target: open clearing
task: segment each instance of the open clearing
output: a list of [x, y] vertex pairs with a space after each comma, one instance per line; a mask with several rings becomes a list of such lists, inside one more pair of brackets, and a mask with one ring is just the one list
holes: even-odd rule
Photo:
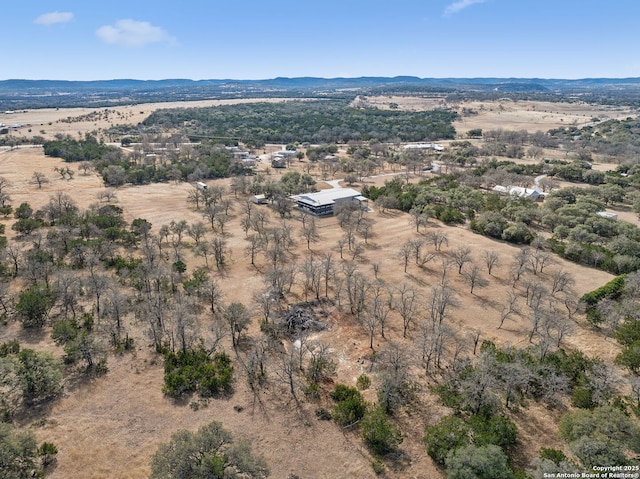
[[636, 110], [628, 108], [590, 105], [583, 102], [569, 103], [561, 103], [537, 101], [514, 101], [510, 100], [494, 101], [467, 101], [451, 103], [442, 98], [425, 97], [427, 98], [391, 96], [378, 96], [362, 99], [360, 103], [388, 110], [393, 103], [399, 110], [422, 111], [436, 108], [455, 109], [462, 117], [453, 124], [459, 137], [463, 137], [468, 130], [480, 128], [485, 130], [500, 129], [510, 130], [545, 131], [550, 129], [571, 126], [582, 126], [589, 123], [596, 117], [602, 120], [624, 118], [637, 115]]
[[[33, 417], [22, 419], [21, 424], [34, 430], [39, 440], [53, 441], [59, 448], [58, 462], [47, 478], [143, 478], [149, 475], [149, 461], [158, 446], [179, 429], [194, 430], [213, 419], [221, 421], [234, 437], [250, 440], [254, 451], [264, 456], [275, 479], [295, 474], [303, 478], [375, 478], [370, 457], [357, 434], [316, 418], [315, 407], [332, 405], [325, 394], [319, 402], [305, 401], [298, 409], [283, 384], [274, 379], [257, 397], [250, 391], [239, 367], [233, 397], [209, 401], [207, 406], [190, 407], [191, 400], [178, 403], [162, 394], [163, 376], [162, 359], [152, 351], [145, 326], [130, 319], [127, 327], [136, 344], [135, 352], [109, 358], [109, 372], [104, 376], [67, 385], [64, 396]], [[458, 304], [450, 316], [461, 340], [480, 330], [482, 339], [523, 347], [528, 346], [528, 319], [517, 315], [498, 330], [500, 311], [511, 285], [509, 274], [511, 262], [519, 248], [472, 233], [465, 227], [446, 227], [433, 219], [424, 231], [445, 230], [450, 243], [443, 247], [444, 256], [457, 247], [471, 247], [473, 260], [482, 267], [488, 286], [469, 293], [469, 288], [453, 265], [445, 273], [455, 291]], [[8, 191], [15, 206], [27, 201], [36, 209], [44, 206], [52, 195], [60, 191], [70, 194], [81, 209], [87, 208], [105, 188], [97, 174], [83, 175], [78, 171], [72, 180], [61, 180], [52, 168], [70, 165], [45, 156], [40, 148], [23, 148], [0, 152], [0, 174], [12, 183]], [[406, 275], [397, 253], [404, 242], [419, 236], [406, 214], [395, 211], [384, 213], [371, 211], [374, 235], [368, 242], [361, 259], [356, 260], [358, 269], [372, 277], [374, 264], [379, 266], [379, 280], [394, 287], [406, 282], [420, 291], [422, 305], [443, 273], [440, 258], [422, 268], [410, 263]], [[479, 112], [455, 126], [460, 133], [472, 128], [499, 128], [540, 130], [581, 121], [587, 122], [596, 114], [601, 118], [628, 115], [621, 111], [594, 111], [583, 105], [516, 102], [465, 104]], [[415, 376], [420, 391], [415, 402], [399, 412], [396, 418], [403, 432], [405, 457], [387, 469], [387, 477], [424, 479], [442, 476], [426, 453], [422, 440], [425, 425], [435, 423], [446, 411], [427, 390], [424, 375], [416, 367]], [[142, 217], [153, 223], [153, 232], [173, 220], [203, 221], [202, 214], [186, 203], [191, 184], [166, 184], [118, 188], [116, 204], [123, 209], [127, 221]], [[333, 382], [354, 385], [357, 377], [370, 369], [368, 335], [355, 321], [333, 307], [328, 319], [331, 328], [313, 337], [330, 345], [339, 364]], [[219, 279], [226, 302], [241, 301], [251, 308], [253, 295], [263, 287], [261, 273], [250, 265], [245, 252], [246, 243], [240, 223], [240, 201], [234, 202], [233, 218], [225, 229], [231, 261], [223, 275], [211, 267], [211, 275]], [[120, 113], [106, 120], [56, 124], [57, 119], [90, 114], [90, 109], [36, 111], [15, 115], [15, 122], [32, 123], [32, 134], [38, 134], [38, 121], [49, 136], [55, 133], [82, 133], [118, 123], [138, 123], [154, 109], [188, 104], [159, 104], [109, 108]], [[536, 406], [518, 411], [513, 418], [519, 426], [521, 442], [528, 456], [533, 458], [540, 446], [561, 447], [554, 428], [559, 413]], [[583, 318], [579, 316], [573, 332], [566, 339], [564, 345], [611, 362], [619, 350], [619, 345], [586, 327]], [[540, 276], [544, 282], [552, 270], [563, 269], [574, 277], [577, 296], [600, 286], [613, 277], [609, 274], [558, 259]], [[311, 246], [315, 254], [331, 251], [341, 264], [335, 245], [344, 233], [334, 217], [318, 219], [320, 242]], [[0, 343], [16, 336], [30, 347], [63, 353], [47, 335], [33, 339], [12, 323], [0, 330]], [[402, 323], [397, 313], [392, 313], [386, 339], [376, 335], [373, 348], [381, 351], [389, 341], [399, 342], [410, 352], [412, 341], [402, 339]], [[492, 249], [500, 254], [500, 264], [489, 277], [481, 263], [481, 253]], [[293, 255], [301, 262], [309, 253], [299, 234], [300, 222], [294, 215], [290, 221], [298, 243]], [[423, 99], [380, 98], [379, 102], [397, 102], [401, 108], [419, 108]], [[39, 189], [31, 181], [33, 171], [43, 171], [51, 181]], [[188, 252], [188, 272], [205, 262]], [[288, 301], [305, 301], [298, 283]], [[258, 335], [257, 310], [249, 335]], [[374, 388], [365, 392], [368, 400], [375, 401]], [[222, 347], [233, 355], [230, 340]], [[11, 220], [7, 220], [7, 232], [11, 240]], [[272, 214], [273, 225], [280, 221]]]

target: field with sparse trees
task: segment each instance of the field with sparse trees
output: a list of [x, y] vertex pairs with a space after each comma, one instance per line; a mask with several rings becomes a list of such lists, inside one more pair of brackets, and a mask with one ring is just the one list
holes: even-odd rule
[[[480, 105], [437, 102], [437, 118], [455, 126], [456, 138], [441, 142], [446, 151], [406, 150], [401, 138], [353, 138], [344, 143], [327, 131], [316, 145], [287, 136], [285, 145], [269, 144], [266, 125], [254, 145], [238, 144], [257, 158], [257, 168], [240, 166], [227, 146], [214, 139], [193, 142], [175, 125], [198, 121], [197, 134], [208, 137], [207, 121], [219, 129], [234, 107], [158, 112], [131, 138], [130, 115], [81, 116], [71, 125], [83, 131], [45, 133], [46, 147], [2, 148], [0, 160], [0, 464], [15, 464], [8, 477], [164, 477], [391, 478], [418, 477], [542, 478], [544, 473], [588, 470], [595, 465], [636, 465], [640, 451], [640, 330], [637, 304], [640, 281], [640, 187], [633, 117], [558, 127], [558, 116], [537, 114], [547, 104], [524, 104], [521, 116], [533, 125], [512, 124], [518, 104], [511, 104], [501, 125], [463, 116]], [[337, 186], [356, 188], [369, 198], [368, 210], [341, 203], [330, 217], [316, 217], [295, 209], [288, 195]], [[548, 195], [542, 203], [493, 193], [494, 185], [535, 186]], [[290, 147], [299, 152], [284, 169], [271, 168], [271, 153]], [[356, 122], [370, 116], [382, 127], [390, 116], [369, 111], [344, 117]], [[414, 108], [421, 100], [393, 97], [394, 109]], [[499, 107], [500, 102], [484, 102], [478, 117]], [[591, 116], [603, 115], [603, 108], [581, 105]], [[304, 115], [304, 108], [297, 104], [285, 107], [290, 114]], [[251, 118], [250, 104], [238, 109], [238, 118]], [[587, 115], [562, 104], [552, 104], [557, 110]], [[256, 194], [266, 195], [266, 205], [251, 201]], [[617, 220], [595, 215], [602, 211], [618, 214]], [[250, 122], [235, 127], [250, 136]], [[261, 102], [260, 112], [281, 111]], [[585, 141], [598, 130], [598, 141]]]

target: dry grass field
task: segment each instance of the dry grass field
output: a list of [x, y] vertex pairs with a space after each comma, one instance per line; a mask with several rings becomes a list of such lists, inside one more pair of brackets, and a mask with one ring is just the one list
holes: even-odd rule
[[[498, 129], [513, 130], [526, 130], [530, 132], [541, 131], [568, 126], [582, 126], [591, 122], [593, 117], [597, 117], [601, 120], [625, 118], [629, 116], [636, 116], [636, 111], [631, 109], [622, 107], [596, 106], [580, 102], [574, 103], [561, 103], [537, 101], [517, 101], [507, 100], [491, 102], [487, 101], [468, 101], [449, 103], [444, 98], [432, 97], [423, 98], [413, 97], [384, 96], [361, 98], [361, 103], [380, 108], [387, 109], [394, 103], [401, 110], [419, 111], [440, 108], [454, 109], [461, 115], [460, 119], [453, 123], [459, 137], [463, 137], [468, 130], [480, 128], [486, 130]], [[472, 114], [464, 114], [465, 110], [475, 112]]]
[[[264, 456], [275, 479], [297, 474], [300, 478], [374, 478], [370, 456], [356, 432], [341, 429], [332, 421], [319, 421], [313, 413], [318, 405], [331, 406], [325, 394], [319, 403], [310, 400], [297, 407], [284, 386], [275, 379], [257, 396], [253, 396], [238, 367], [235, 391], [231, 398], [211, 400], [206, 407], [192, 408], [189, 401], [176, 402], [162, 394], [163, 375], [162, 358], [153, 352], [145, 327], [129, 318], [127, 326], [135, 340], [135, 352], [109, 356], [107, 375], [67, 384], [63, 396], [32, 417], [22, 418], [19, 424], [34, 431], [39, 441], [52, 441], [59, 447], [57, 466], [46, 476], [53, 478], [143, 478], [149, 475], [149, 460], [157, 447], [179, 429], [194, 430], [215, 418], [238, 438], [250, 440], [254, 451]], [[519, 248], [472, 233], [465, 227], [446, 227], [433, 219], [425, 231], [445, 230], [450, 243], [443, 247], [443, 258], [459, 246], [471, 247], [473, 260], [480, 266], [482, 252], [495, 249], [501, 260], [491, 277], [483, 270], [488, 286], [471, 292], [454, 265], [447, 270], [447, 278], [456, 292], [457, 305], [450, 320], [462, 341], [478, 330], [482, 339], [523, 347], [528, 346], [528, 319], [517, 315], [498, 330], [500, 312], [511, 284], [508, 270]], [[77, 173], [72, 180], [62, 180], [52, 169], [64, 165], [60, 160], [45, 157], [41, 148], [24, 148], [0, 152], [0, 175], [12, 182], [9, 191], [14, 206], [26, 201], [36, 209], [46, 204], [54, 193], [65, 192], [83, 209], [96, 202], [104, 187], [98, 175]], [[420, 267], [410, 263], [405, 274], [398, 253], [403, 242], [418, 236], [406, 213], [370, 211], [374, 232], [356, 266], [372, 278], [374, 264], [379, 266], [379, 279], [391, 287], [406, 283], [418, 289], [423, 304], [443, 272], [440, 258]], [[477, 127], [543, 130], [556, 126], [586, 122], [594, 115], [614, 117], [626, 114], [619, 111], [590, 110], [584, 105], [541, 104], [504, 102], [489, 104], [466, 105], [480, 112], [455, 126], [461, 132]], [[403, 432], [402, 457], [387, 467], [386, 477], [425, 479], [442, 476], [426, 453], [422, 439], [425, 425], [435, 423], [446, 411], [428, 391], [425, 377], [416, 366], [414, 373], [419, 389], [415, 402], [399, 412], [396, 419]], [[202, 215], [186, 202], [191, 184], [171, 184], [120, 187], [116, 192], [116, 204], [124, 209], [125, 219], [145, 218], [153, 224], [154, 231], [173, 220], [203, 221]], [[370, 369], [368, 334], [339, 308], [331, 308], [328, 320], [330, 327], [313, 338], [330, 344], [338, 365], [334, 382], [355, 385], [356, 378]], [[219, 279], [226, 302], [239, 301], [252, 308], [252, 296], [262, 288], [261, 270], [251, 266], [245, 252], [247, 243], [241, 227], [240, 200], [235, 201], [231, 220], [225, 228], [231, 262], [222, 275], [211, 267], [211, 275]], [[32, 123], [32, 134], [81, 133], [121, 122], [138, 123], [155, 108], [165, 108], [169, 103], [111, 108], [118, 113], [97, 122], [57, 123], [58, 119], [88, 114], [86, 109], [38, 111], [15, 115], [11, 122]], [[514, 412], [512, 418], [518, 425], [523, 448], [532, 458], [541, 445], [561, 447], [554, 428], [560, 412], [534, 406]], [[611, 361], [619, 349], [617, 344], [587, 327], [579, 315], [564, 347], [582, 349], [586, 354]], [[613, 277], [609, 274], [557, 259], [539, 278], [547, 282], [552, 271], [562, 269], [573, 275], [577, 296], [599, 287]], [[343, 233], [334, 217], [318, 219], [320, 242], [310, 245], [315, 254], [331, 251], [340, 264], [336, 246]], [[31, 338], [15, 324], [0, 328], [0, 342], [16, 337], [33, 348], [50, 350], [61, 356], [62, 352], [46, 334]], [[385, 339], [376, 334], [373, 349], [382, 350], [389, 341], [400, 343], [410, 352], [413, 342], [402, 339], [402, 321], [394, 311]], [[299, 234], [300, 222], [295, 216], [287, 221], [293, 226], [298, 243], [293, 254], [300, 263], [310, 252]], [[373, 104], [395, 101], [403, 108], [427, 108], [421, 99], [367, 98]], [[38, 189], [31, 179], [33, 171], [43, 171], [50, 181]], [[288, 300], [294, 302], [306, 299], [298, 283]], [[188, 269], [204, 265], [204, 261], [188, 252]], [[254, 319], [249, 335], [258, 335], [257, 311], [253, 311]], [[367, 400], [375, 400], [374, 390], [366, 391]], [[230, 341], [222, 346], [233, 355]], [[11, 236], [9, 219], [6, 232]], [[280, 221], [272, 214], [272, 223]]]
[[13, 131], [14, 135], [27, 137], [42, 136], [47, 139], [51, 139], [57, 134], [76, 136], [95, 131], [98, 132], [109, 127], [126, 124], [136, 125], [144, 120], [154, 111], [160, 109], [205, 107], [234, 104], [264, 102], [277, 103], [289, 100], [281, 98], [258, 98], [254, 99], [206, 100], [195, 101], [151, 103], [101, 108], [86, 108], [40, 109], [20, 111], [10, 114], [0, 114], [0, 122], [9, 126], [22, 125]]

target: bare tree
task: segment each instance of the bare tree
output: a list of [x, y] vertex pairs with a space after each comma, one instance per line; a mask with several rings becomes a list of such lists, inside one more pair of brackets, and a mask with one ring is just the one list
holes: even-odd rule
[[306, 378], [313, 384], [317, 384], [322, 380], [329, 377], [334, 374], [336, 367], [335, 361], [333, 359], [330, 347], [324, 343], [312, 342], [307, 345], [307, 349], [309, 354], [309, 359], [306, 371]]
[[427, 213], [421, 208], [413, 207], [410, 212], [411, 222], [416, 228], [416, 233], [419, 233], [421, 227], [426, 227], [428, 224], [429, 217]]
[[227, 223], [229, 222], [230, 218], [226, 213], [221, 213], [216, 216], [215, 221], [219, 231], [221, 235], [225, 235], [224, 229]]
[[347, 242], [345, 238], [340, 238], [337, 243], [337, 247], [340, 255], [340, 259], [344, 259], [344, 255], [343, 254], [344, 250], [347, 245]]
[[301, 236], [306, 240], [307, 244], [307, 249], [310, 249], [311, 242], [316, 243], [320, 238], [317, 228], [316, 220], [314, 216], [306, 214], [302, 214], [302, 223]]
[[266, 366], [268, 353], [271, 347], [267, 339], [253, 340], [250, 348], [249, 348], [244, 361], [239, 361], [244, 368], [247, 374], [247, 381], [250, 388], [254, 395], [254, 400], [260, 401], [260, 396], [257, 394], [260, 388], [266, 384], [267, 380], [267, 373]]
[[526, 270], [526, 266], [529, 261], [529, 250], [525, 248], [519, 250], [512, 263], [511, 272], [511, 276], [513, 280], [514, 284], [518, 282], [525, 271]]
[[212, 247], [210, 243], [204, 241], [197, 244], [194, 248], [194, 254], [197, 256], [201, 256], [205, 259], [205, 263], [208, 269], [209, 265], [208, 260], [210, 255], [212, 251]]
[[448, 236], [444, 231], [437, 230], [432, 232], [427, 236], [433, 245], [436, 251], [440, 251], [443, 244], [448, 246]]
[[284, 294], [290, 292], [295, 280], [297, 269], [295, 263], [293, 264], [288, 264], [278, 265], [274, 267], [271, 267], [266, 271], [264, 279], [265, 283], [270, 289], [276, 297], [280, 298], [284, 296]]
[[496, 380], [494, 374], [496, 367], [496, 363], [495, 359], [491, 354], [485, 353], [481, 353], [474, 368], [465, 377], [460, 383], [461, 389], [461, 395], [466, 406], [472, 413], [477, 414], [485, 407], [494, 405], [499, 402], [493, 391], [496, 385]]
[[513, 289], [509, 290], [505, 304], [501, 311], [500, 316], [500, 323], [497, 329], [501, 329], [505, 321], [514, 314], [519, 314], [520, 311], [518, 303], [518, 296]]
[[286, 384], [293, 399], [298, 403], [297, 391], [300, 387], [299, 380], [299, 370], [297, 357], [297, 353], [294, 347], [290, 347], [288, 351], [282, 351], [278, 356], [278, 363], [275, 371], [276, 375], [280, 381]]
[[199, 336], [198, 332], [198, 324], [195, 317], [195, 307], [191, 299], [187, 297], [177, 297], [177, 301], [171, 304], [170, 312], [167, 323], [167, 334], [173, 351], [179, 348], [183, 353], [191, 349]]
[[131, 299], [124, 289], [117, 283], [111, 282], [106, 290], [103, 313], [103, 317], [108, 319], [112, 327], [110, 332], [114, 345], [117, 345], [122, 333], [123, 327], [123, 317], [129, 312], [131, 304]]
[[361, 258], [365, 250], [364, 246], [360, 243], [355, 242], [351, 251], [351, 256], [352, 261], [354, 261]]
[[450, 252], [451, 257], [458, 267], [458, 273], [462, 275], [462, 269], [466, 263], [471, 263], [471, 249], [467, 247], [460, 247], [456, 248]]
[[430, 376], [433, 372], [433, 367], [441, 368], [443, 356], [446, 351], [446, 346], [454, 336], [453, 332], [449, 326], [443, 323], [435, 323], [429, 320], [425, 320], [419, 323], [418, 334], [416, 338], [417, 348], [420, 351], [422, 363], [426, 375]]
[[202, 293], [203, 299], [206, 299], [210, 312], [210, 313], [217, 317], [224, 310], [223, 303], [223, 294], [220, 286], [218, 282], [214, 279], [209, 279], [202, 289]]
[[78, 169], [82, 171], [84, 176], [88, 175], [88, 173], [94, 169], [93, 163], [89, 161], [85, 161], [80, 163], [79, 162]]
[[527, 306], [532, 307], [538, 307], [542, 302], [545, 297], [549, 292], [541, 282], [537, 280], [533, 279], [529, 279], [524, 283], [525, 289], [525, 297]]
[[116, 202], [117, 200], [117, 195], [114, 189], [106, 189], [104, 190], [100, 191], [97, 196], [98, 199], [107, 203]]
[[37, 185], [39, 190], [41, 188], [43, 184], [48, 183], [49, 181], [45, 174], [41, 172], [37, 171], [35, 171], [32, 176], [32, 178]]
[[353, 247], [356, 242], [356, 240], [354, 228], [350, 227], [348, 227], [345, 232], [343, 238], [345, 239], [348, 246], [349, 251], [352, 251]]
[[236, 348], [240, 341], [242, 332], [247, 329], [251, 321], [251, 317], [247, 309], [244, 304], [235, 302], [237, 303], [232, 303], [224, 309], [223, 316], [229, 327], [229, 330], [231, 334], [233, 347]]
[[554, 295], [560, 292], [564, 292], [567, 288], [571, 288], [575, 283], [575, 281], [570, 273], [560, 269], [554, 270], [550, 273], [551, 281], [552, 279], [551, 294]]
[[272, 312], [277, 305], [277, 301], [273, 292], [269, 289], [265, 289], [257, 293], [254, 297], [254, 301], [258, 309], [262, 314], [263, 319], [261, 320], [267, 325], [271, 316]]
[[7, 190], [11, 185], [11, 184], [6, 178], [2, 177], [0, 177], [0, 206], [5, 207], [10, 200], [11, 202], [11, 198], [7, 191]]
[[206, 227], [203, 222], [197, 221], [199, 222], [192, 223], [189, 227], [187, 231], [188, 235], [194, 240], [196, 246], [198, 246], [203, 238], [205, 237], [206, 233]]
[[421, 261], [421, 251], [424, 244], [424, 240], [421, 238], [417, 238], [413, 240], [409, 240], [407, 243], [411, 248], [414, 256], [416, 265], [419, 265]]
[[371, 285], [370, 292], [371, 299], [369, 303], [370, 313], [371, 314], [376, 317], [381, 330], [381, 336], [385, 338], [385, 328], [392, 302], [392, 297], [388, 289], [383, 286], [379, 281]]
[[450, 287], [443, 285], [439, 285], [432, 288], [432, 289], [427, 306], [427, 311], [432, 322], [439, 324], [445, 319], [450, 308], [457, 306], [457, 302], [454, 296], [454, 292]]
[[310, 291], [315, 294], [316, 300], [319, 300], [322, 281], [322, 266], [320, 261], [315, 259], [313, 256], [308, 256], [303, 263], [301, 267], [301, 272], [303, 273], [304, 281], [304, 288], [305, 300], [307, 297], [307, 293]]
[[[60, 304], [64, 317], [67, 318], [70, 311], [74, 319], [76, 316], [76, 309], [78, 305], [78, 301], [80, 296], [80, 282], [77, 274], [66, 269], [57, 271], [55, 283], [55, 290], [60, 302]], [[0, 303], [6, 315], [8, 309], [4, 301], [0, 299]], [[4, 286], [8, 283], [0, 283], [0, 287]]]
[[169, 229], [172, 235], [171, 240], [172, 247], [174, 248], [174, 252], [176, 259], [181, 259], [180, 251], [182, 244], [183, 235], [189, 231], [189, 226], [186, 220], [174, 221], [173, 219], [169, 225]]
[[99, 317], [101, 313], [101, 299], [109, 284], [108, 277], [104, 274], [104, 270], [101, 266], [101, 262], [97, 255], [91, 254], [87, 256], [86, 264], [89, 274], [89, 285], [94, 295], [95, 299], [96, 315]]
[[487, 286], [488, 282], [481, 276], [481, 272], [480, 268], [476, 265], [472, 265], [470, 269], [464, 271], [463, 275], [467, 283], [470, 287], [470, 293], [473, 294], [475, 288], [482, 288]]
[[216, 235], [211, 242], [212, 250], [217, 269], [222, 269], [226, 266], [228, 253], [227, 244], [225, 238], [219, 235]]
[[489, 275], [492, 275], [492, 271], [494, 267], [499, 265], [499, 255], [496, 251], [492, 250], [484, 250], [482, 257], [486, 264]]
[[246, 254], [250, 257], [251, 261], [251, 265], [255, 265], [255, 258], [257, 254], [262, 248], [262, 242], [258, 234], [252, 234], [247, 237], [248, 244], [246, 248]]
[[373, 221], [369, 218], [363, 217], [358, 223], [357, 227], [357, 231], [359, 235], [363, 238], [366, 244], [368, 244], [368, 239], [373, 236]]
[[378, 402], [384, 408], [387, 413], [391, 413], [400, 405], [406, 402], [409, 394], [409, 373], [411, 364], [409, 356], [405, 347], [397, 343], [391, 342], [380, 352], [380, 359], [378, 363], [380, 382], [378, 389]]
[[375, 334], [380, 324], [379, 320], [380, 320], [379, 316], [375, 315], [372, 310], [365, 310], [360, 316], [360, 322], [366, 331], [369, 335], [369, 345], [370, 349], [373, 349], [373, 343]]
[[371, 286], [369, 280], [353, 266], [350, 263], [344, 266], [343, 271], [345, 275], [345, 284], [349, 302], [350, 312], [359, 320], [367, 305], [367, 298], [368, 292]]
[[542, 273], [545, 267], [552, 262], [552, 257], [550, 253], [542, 249], [534, 249], [532, 253], [529, 256], [529, 264], [534, 275], [539, 273], [538, 272]]
[[413, 247], [410, 240], [402, 245], [399, 255], [403, 261], [404, 263], [404, 271], [406, 274], [409, 261], [412, 256], [413, 252]]
[[333, 257], [331, 252], [326, 252], [322, 257], [321, 262], [322, 260], [322, 273], [324, 281], [325, 291], [325, 297], [328, 297], [329, 282], [332, 277], [334, 277], [334, 270]]
[[399, 298], [396, 304], [396, 308], [403, 320], [403, 337], [407, 338], [407, 333], [414, 321], [417, 314], [417, 294], [416, 290], [412, 288], [405, 283], [404, 282], [398, 290], [399, 294]]
[[220, 213], [220, 209], [213, 204], [206, 204], [203, 211], [203, 217], [209, 222], [211, 229], [215, 231], [217, 217]]

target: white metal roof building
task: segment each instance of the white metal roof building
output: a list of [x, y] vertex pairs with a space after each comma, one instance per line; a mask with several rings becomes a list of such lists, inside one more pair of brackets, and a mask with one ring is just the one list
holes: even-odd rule
[[293, 195], [292, 198], [300, 209], [307, 211], [318, 216], [333, 214], [334, 206], [340, 202], [349, 201], [355, 201], [359, 203], [365, 203], [369, 200], [362, 196], [360, 192], [350, 188], [333, 188], [313, 193], [309, 193], [298, 195]]
[[403, 147], [405, 150], [416, 149], [432, 149], [436, 151], [444, 151], [444, 147], [442, 145], [434, 143], [414, 143], [412, 144], [408, 144]]
[[536, 188], [527, 188], [515, 186], [505, 186], [497, 185], [491, 190], [495, 193], [502, 195], [506, 195], [515, 196], [523, 198], [528, 198], [536, 200], [543, 199], [544, 195], [541, 191]]

